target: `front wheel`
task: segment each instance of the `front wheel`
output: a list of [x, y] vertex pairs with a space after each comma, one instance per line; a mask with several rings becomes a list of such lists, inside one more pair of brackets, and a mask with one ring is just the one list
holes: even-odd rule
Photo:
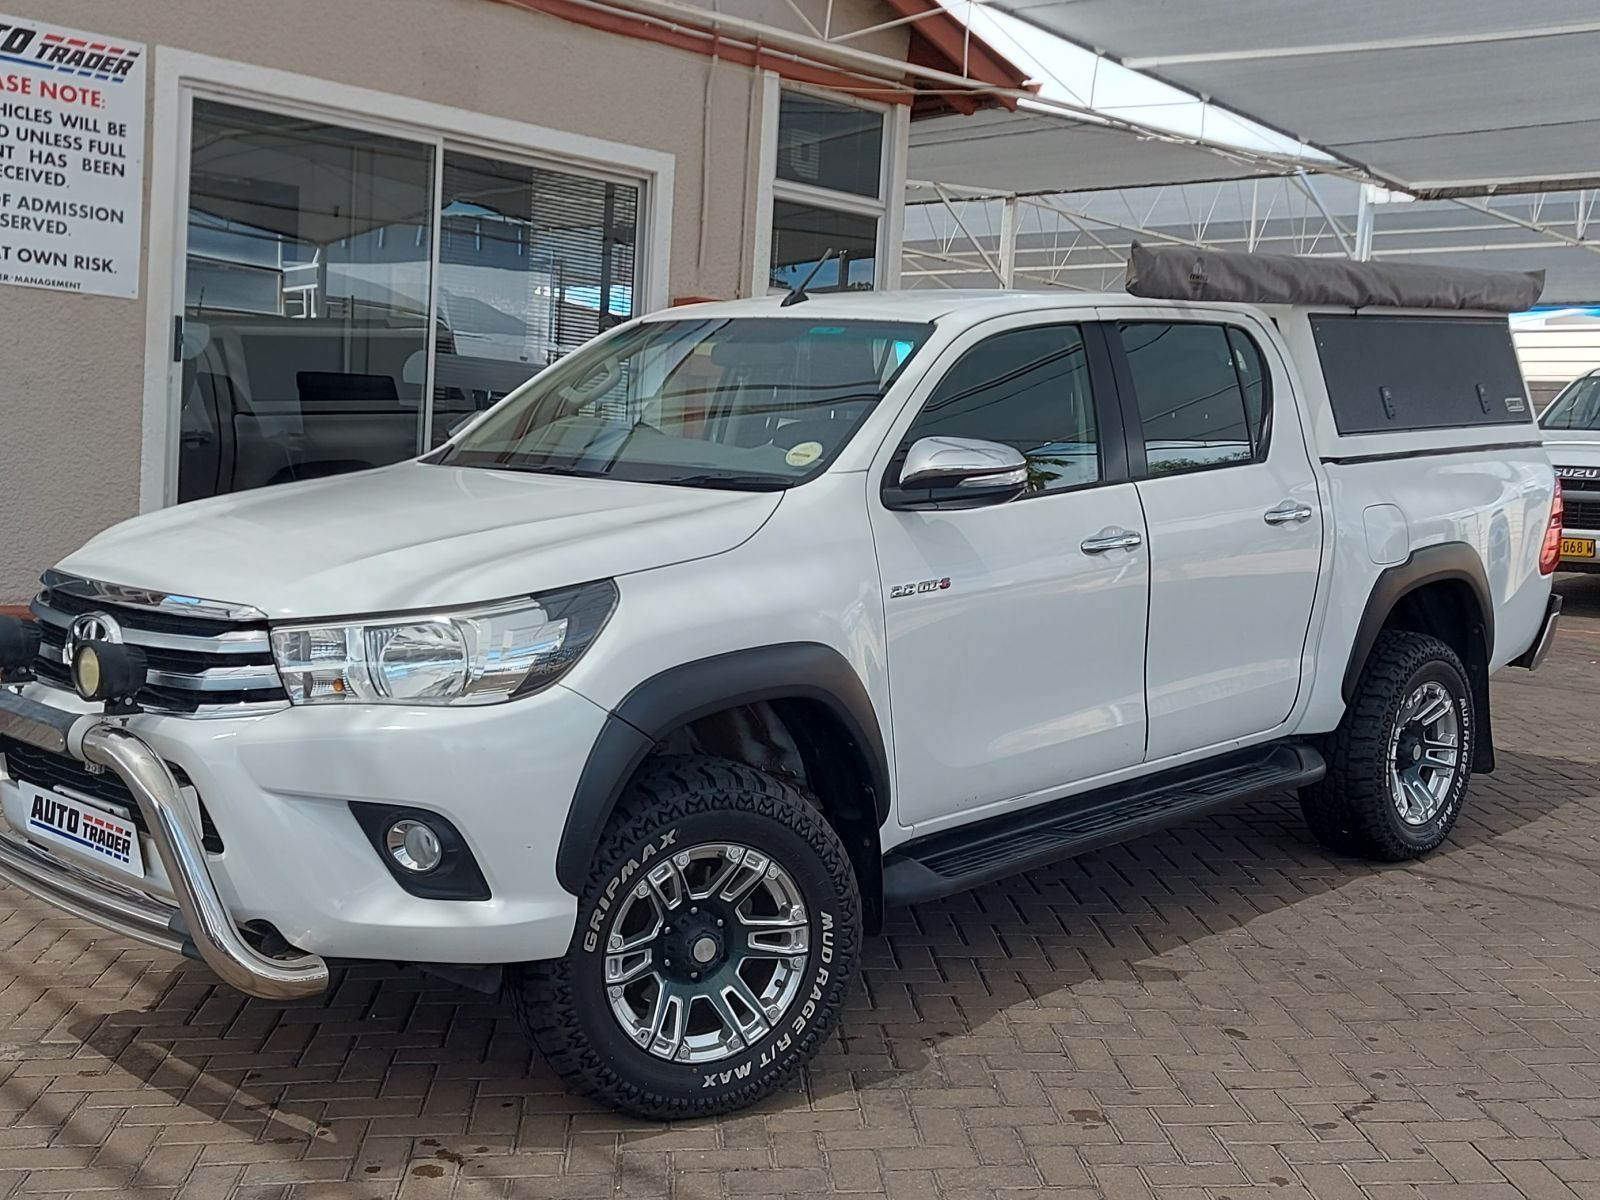
[[1475, 713], [1465, 668], [1452, 648], [1432, 636], [1391, 629], [1377, 638], [1340, 726], [1327, 740], [1328, 773], [1322, 781], [1301, 791], [1302, 810], [1313, 833], [1330, 848], [1387, 861], [1403, 861], [1432, 851], [1447, 838], [1460, 812], [1471, 774]]
[[512, 975], [511, 994], [518, 1017], [546, 1058], [570, 1086], [620, 1111], [657, 1119], [716, 1114], [742, 1107], [774, 1091], [814, 1054], [836, 1019], [855, 969], [861, 937], [860, 898], [847, 853], [822, 814], [790, 785], [740, 764], [705, 757], [661, 758], [642, 767], [606, 829], [579, 907], [579, 927], [564, 959], [523, 965]]

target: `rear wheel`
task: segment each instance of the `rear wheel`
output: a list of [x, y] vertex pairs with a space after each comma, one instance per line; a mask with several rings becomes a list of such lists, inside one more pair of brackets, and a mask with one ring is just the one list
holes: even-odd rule
[[838, 1014], [854, 970], [860, 942], [860, 900], [848, 855], [822, 814], [787, 783], [739, 764], [704, 756], [660, 759], [642, 767], [607, 828], [579, 908], [579, 928], [566, 958], [517, 968], [511, 994], [520, 1020], [553, 1067], [574, 1088], [620, 1110], [644, 1117], [665, 1118], [729, 1112], [774, 1091], [815, 1053]]
[[1475, 712], [1464, 665], [1448, 644], [1425, 634], [1391, 630], [1379, 635], [1340, 726], [1327, 740], [1328, 775], [1301, 793], [1302, 808], [1313, 834], [1332, 849], [1398, 862], [1430, 852], [1445, 840], [1458, 817], [1470, 778]]

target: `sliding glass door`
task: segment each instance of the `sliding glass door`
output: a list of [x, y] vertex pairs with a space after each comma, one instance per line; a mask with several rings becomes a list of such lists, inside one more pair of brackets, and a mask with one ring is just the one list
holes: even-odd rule
[[431, 438], [436, 445], [473, 412], [481, 411], [576, 346], [632, 315], [639, 194], [637, 187], [447, 149], [444, 158], [439, 259], [438, 313]]
[[444, 143], [195, 97], [192, 108], [185, 276], [182, 314], [178, 499], [184, 500], [383, 465], [414, 456], [572, 348], [633, 313], [640, 200], [639, 185], [485, 156]]

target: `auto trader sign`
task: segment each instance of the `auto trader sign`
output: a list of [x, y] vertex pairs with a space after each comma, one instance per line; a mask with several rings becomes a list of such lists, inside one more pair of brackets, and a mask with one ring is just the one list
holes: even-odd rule
[[138, 295], [140, 249], [146, 53], [144, 45], [0, 13], [0, 283], [126, 297]]

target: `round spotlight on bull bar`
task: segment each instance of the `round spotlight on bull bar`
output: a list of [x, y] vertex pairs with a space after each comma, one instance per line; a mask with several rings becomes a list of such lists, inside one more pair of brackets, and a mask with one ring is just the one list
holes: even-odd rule
[[408, 872], [423, 874], [433, 870], [442, 862], [444, 852], [439, 836], [432, 828], [420, 821], [412, 819], [403, 819], [393, 823], [386, 832], [385, 845], [393, 861]]
[[102, 640], [91, 640], [79, 644], [74, 651], [71, 667], [71, 677], [74, 688], [85, 701], [105, 701], [110, 705], [125, 705], [147, 684], [148, 664], [144, 652], [134, 647]]
[[39, 651], [41, 631], [37, 623], [10, 616], [0, 617], [0, 678], [9, 672], [27, 670], [34, 661]]

